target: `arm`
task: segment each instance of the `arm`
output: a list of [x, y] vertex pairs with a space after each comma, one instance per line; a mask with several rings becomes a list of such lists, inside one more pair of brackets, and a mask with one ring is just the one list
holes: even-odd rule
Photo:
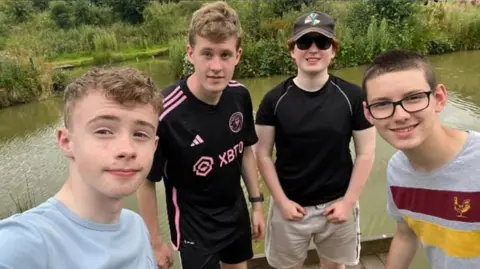
[[[162, 150], [159, 143], [156, 149], [154, 155], [151, 168], [147, 177], [136, 192], [140, 214], [147, 227], [150, 237], [150, 241], [157, 263], [158, 269], [163, 269], [170, 268], [173, 264], [173, 257], [167, 245], [163, 241], [159, 230], [159, 226], [157, 212], [156, 183], [162, 179], [162, 171], [165, 161]], [[159, 137], [165, 137], [160, 135], [159, 135]]]
[[[242, 163], [242, 177], [247, 189], [248, 193], [250, 197], [258, 197], [260, 194], [257, 171], [256, 166], [255, 156], [251, 145], [250, 147], [245, 147]], [[262, 207], [260, 203], [253, 203], [253, 210], [262, 210]]]
[[283, 190], [279, 182], [278, 177], [272, 158], [273, 147], [274, 143], [275, 131], [275, 127], [266, 125], [256, 125], [256, 129], [257, 135], [259, 139], [258, 143], [255, 148], [256, 152], [255, 153], [257, 160], [257, 164], [261, 174], [273, 198], [276, 203], [280, 203], [288, 199]]
[[415, 234], [408, 226], [405, 222], [399, 221], [397, 224], [397, 230], [391, 244], [385, 267], [385, 269], [408, 269], [415, 255], [417, 248], [418, 240]]
[[150, 236], [151, 243], [153, 248], [155, 248], [155, 246], [163, 243], [159, 229], [157, 212], [156, 183], [146, 179], [144, 183], [140, 186], [137, 192], [138, 205], [139, 207], [139, 212], [143, 219], [148, 229]]
[[288, 220], [299, 220], [306, 214], [305, 210], [298, 204], [288, 199], [280, 184], [276, 170], [272, 159], [272, 155], [275, 133], [275, 127], [266, 125], [256, 125], [256, 128], [259, 141], [256, 147], [257, 164], [267, 186], [276, 204], [278, 204], [282, 212], [283, 217]]
[[374, 161], [376, 138], [376, 132], [374, 126], [364, 130], [358, 131], [353, 131], [353, 136], [355, 148], [355, 153], [356, 155], [352, 173], [350, 183], [344, 198], [345, 201], [353, 205], [355, 203], [359, 200], [362, 191], [368, 178], [373, 166]]

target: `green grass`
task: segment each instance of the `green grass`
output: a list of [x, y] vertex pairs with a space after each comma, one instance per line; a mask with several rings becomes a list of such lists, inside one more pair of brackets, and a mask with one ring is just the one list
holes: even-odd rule
[[[85, 56], [75, 57], [69, 58], [64, 56], [51, 62], [55, 67], [64, 66], [76, 67], [92, 65], [96, 64], [109, 63], [116, 62], [129, 61], [137, 59], [143, 59], [147, 58], [167, 56], [168, 54], [168, 47], [161, 47], [152, 49], [144, 50], [139, 49], [116, 53], [117, 52], [113, 52], [101, 53], [103, 52], [94, 53], [90, 56]], [[107, 55], [106, 58], [102, 56]]]

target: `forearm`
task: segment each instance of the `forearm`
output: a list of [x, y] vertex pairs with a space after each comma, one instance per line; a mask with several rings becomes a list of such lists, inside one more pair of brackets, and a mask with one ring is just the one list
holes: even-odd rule
[[162, 243], [161, 236], [159, 229], [157, 213], [157, 205], [156, 190], [155, 183], [148, 180], [146, 180], [144, 184], [141, 185], [137, 192], [137, 197], [140, 215], [141, 215], [149, 231], [152, 243], [152, 245], [155, 244]]
[[271, 156], [258, 156], [257, 162], [260, 172], [263, 177], [264, 181], [268, 188], [273, 198], [276, 203], [280, 203], [280, 202], [288, 199], [280, 184], [274, 163]]
[[[255, 156], [251, 147], [246, 147], [244, 153], [242, 163], [242, 177], [250, 197], [257, 197], [260, 195], [260, 191], [259, 187]], [[261, 203], [254, 203], [254, 206], [261, 206]]]
[[416, 237], [411, 235], [405, 235], [397, 232], [394, 237], [391, 244], [385, 267], [385, 269], [408, 269], [415, 255], [417, 249], [418, 241]]
[[350, 183], [344, 198], [347, 202], [354, 203], [358, 201], [367, 181], [372, 169], [374, 161], [374, 154], [367, 154], [365, 155], [360, 155], [356, 157], [353, 168]]

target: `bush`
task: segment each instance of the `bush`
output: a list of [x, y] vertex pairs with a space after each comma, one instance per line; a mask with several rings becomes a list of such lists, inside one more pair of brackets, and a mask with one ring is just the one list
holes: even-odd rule
[[0, 108], [17, 104], [25, 103], [49, 97], [51, 93], [51, 70], [43, 64], [42, 60], [31, 57], [15, 57], [8, 55], [0, 55]]

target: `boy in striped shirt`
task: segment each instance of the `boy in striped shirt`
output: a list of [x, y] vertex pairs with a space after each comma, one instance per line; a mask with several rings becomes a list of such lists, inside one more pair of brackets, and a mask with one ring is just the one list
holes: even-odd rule
[[439, 116], [447, 101], [447, 90], [445, 86], [437, 83], [432, 67], [426, 58], [413, 52], [395, 50], [378, 55], [365, 72], [363, 82], [366, 98], [364, 105], [365, 114], [384, 139], [399, 151], [393, 155], [388, 164], [387, 172], [388, 212], [397, 222], [397, 230], [393, 239], [386, 265], [386, 269], [404, 269], [408, 268], [416, 252], [418, 239], [422, 243], [431, 266], [435, 269], [465, 269], [480, 268], [480, 169], [478, 165], [480, 158], [480, 133], [473, 131], [464, 131], [444, 126], [441, 122]]

